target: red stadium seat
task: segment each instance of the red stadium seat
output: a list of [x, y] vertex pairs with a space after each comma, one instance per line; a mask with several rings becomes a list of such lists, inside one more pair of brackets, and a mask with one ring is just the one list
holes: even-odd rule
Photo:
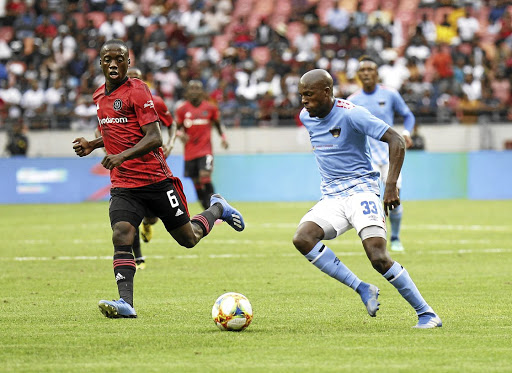
[[258, 66], [262, 66], [266, 64], [267, 64], [270, 59], [270, 51], [268, 47], [264, 46], [260, 46], [252, 49], [251, 54], [252, 59], [253, 59]]
[[84, 29], [87, 25], [86, 18], [84, 13], [76, 12], [72, 13], [72, 15], [74, 19], [78, 30]]
[[88, 57], [89, 63], [93, 62], [98, 55], [98, 51], [96, 49], [92, 48], [88, 48], [85, 50]]
[[0, 39], [5, 41], [8, 42], [9, 42], [13, 39], [14, 35], [14, 28], [11, 26], [2, 26], [4, 27], [0, 27]]
[[229, 46], [229, 42], [230, 38], [228, 35], [215, 35], [213, 39], [213, 47], [221, 54], [223, 53], [225, 49]]
[[86, 14], [87, 19], [92, 19], [95, 27], [98, 28], [102, 25], [101, 24], [105, 22], [106, 18], [106, 14], [103, 12], [97, 11], [93, 11], [95, 12], [90, 12]]
[[303, 26], [304, 25], [300, 22], [292, 22], [287, 25], [286, 38], [292, 43], [297, 35], [300, 34]]

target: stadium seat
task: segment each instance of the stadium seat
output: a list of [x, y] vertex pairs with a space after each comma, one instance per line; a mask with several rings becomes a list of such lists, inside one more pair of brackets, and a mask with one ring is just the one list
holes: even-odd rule
[[446, 7], [441, 7], [436, 9], [435, 13], [434, 20], [433, 20], [435, 24], [440, 24], [443, 20], [445, 14], [450, 14], [453, 10], [453, 8], [452, 7], [448, 7], [444, 6]]
[[145, 14], [150, 14], [150, 8], [153, 2], [153, 0], [140, 0], [139, 6], [142, 13], [142, 14], [147, 15]]
[[381, 6], [382, 10], [388, 10], [393, 11], [398, 8], [399, 2], [399, 0], [382, 0], [381, 2]]
[[303, 26], [301, 22], [292, 22], [287, 25], [287, 27], [286, 36], [290, 43], [293, 43], [293, 41], [298, 34], [300, 34]]
[[151, 24], [145, 28], [145, 39], [148, 39], [152, 33], [156, 30], [157, 26], [156, 24]]
[[379, 4], [379, 0], [367, 0], [362, 3], [362, 11], [367, 12], [365, 13], [370, 13], [377, 9]]
[[264, 46], [260, 46], [252, 49], [251, 54], [252, 59], [253, 59], [258, 66], [263, 66], [269, 62], [270, 58], [270, 51], [268, 47]]
[[86, 14], [87, 19], [92, 19], [95, 27], [98, 28], [100, 27], [103, 22], [105, 22], [106, 18], [106, 14], [103, 12], [97, 11], [93, 11], [95, 12], [90, 12]]
[[188, 47], [187, 50], [187, 55], [191, 56], [193, 60], [194, 63], [199, 63], [199, 56], [200, 56], [199, 52], [200, 52], [202, 48], [198, 47]]
[[77, 12], [73, 12], [75, 13], [72, 13], [72, 17], [73, 17], [76, 23], [77, 29], [79, 29], [80, 30], [85, 28], [87, 24], [86, 20], [85, 15], [84, 13]]
[[233, 17], [236, 18], [240, 16], [246, 16], [250, 14], [253, 8], [253, 1], [251, 0], [239, 0], [238, 2], [237, 0], [233, 13]]
[[221, 54], [223, 53], [225, 49], [229, 46], [229, 42], [230, 38], [229, 36], [224, 34], [225, 35], [218, 35], [214, 36], [213, 41], [213, 47]]
[[87, 48], [85, 51], [88, 56], [89, 63], [93, 62], [98, 55], [98, 51], [96, 49], [92, 48]]
[[[343, 9], [345, 9], [350, 12], [352, 13], [352, 12], [356, 11], [357, 7], [358, 0], [343, 0], [341, 5]], [[335, 6], [335, 2], [331, 0], [327, 1], [323, 1], [318, 5], [325, 5], [325, 6], [329, 5], [329, 7]], [[322, 4], [325, 3], [327, 4]]]
[[0, 39], [5, 40], [3, 41], [9, 42], [11, 41], [14, 35], [14, 28], [11, 26], [4, 26], [0, 27]]
[[405, 11], [409, 11], [413, 12], [417, 10], [419, 6], [419, 0], [401, 0], [397, 7], [400, 10]]
[[[325, 25], [327, 24], [327, 13], [329, 9], [330, 9], [337, 5], [332, 1], [328, 0], [330, 1], [321, 1], [318, 5], [317, 9], [317, 13], [319, 20], [320, 24]], [[344, 6], [343, 7], [343, 8], [350, 12], [352, 11], [350, 10]], [[345, 0], [344, 3], [346, 2]]]
[[114, 20], [122, 21], [126, 13], [118, 11], [116, 12], [112, 12], [111, 15]]

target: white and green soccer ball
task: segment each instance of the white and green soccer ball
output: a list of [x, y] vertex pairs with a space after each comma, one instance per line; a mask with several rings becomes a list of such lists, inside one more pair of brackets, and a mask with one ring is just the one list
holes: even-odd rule
[[248, 327], [253, 318], [253, 314], [252, 307], [247, 297], [239, 293], [230, 292], [222, 295], [215, 301], [212, 310], [212, 318], [219, 329], [225, 331], [241, 331]]

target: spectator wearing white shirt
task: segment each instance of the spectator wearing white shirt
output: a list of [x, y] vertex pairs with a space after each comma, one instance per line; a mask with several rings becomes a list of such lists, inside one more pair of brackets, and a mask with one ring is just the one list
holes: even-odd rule
[[292, 45], [297, 50], [296, 56], [296, 60], [300, 62], [313, 61], [316, 57], [319, 50], [319, 36], [309, 31], [307, 24], [303, 23], [301, 32], [294, 38]]
[[[68, 26], [62, 25], [58, 27], [58, 35], [53, 39], [52, 44], [52, 48], [54, 52], [58, 51], [63, 50], [68, 54], [73, 54], [77, 46], [77, 43], [74, 37], [70, 34]], [[62, 43], [62, 49], [60, 48]]]
[[331, 27], [338, 31], [344, 31], [348, 27], [350, 19], [350, 15], [348, 11], [342, 7], [343, 2], [340, 0], [338, 0], [335, 6], [329, 9], [326, 14], [327, 22]]
[[479, 100], [481, 97], [482, 86], [481, 85], [481, 81], [477, 79], [474, 79], [472, 66], [465, 66], [463, 70], [464, 72], [464, 82], [462, 85], [462, 90], [467, 96], [469, 100]]
[[31, 128], [44, 128], [47, 124], [43, 115], [46, 109], [45, 96], [44, 90], [40, 88], [39, 84], [37, 80], [32, 80], [30, 83], [31, 87], [22, 95], [20, 104], [24, 111], [24, 116], [29, 124]]
[[429, 14], [425, 13], [422, 16], [422, 20], [418, 25], [421, 29], [423, 35], [429, 44], [430, 45], [434, 44], [436, 40], [437, 36], [436, 27], [434, 22], [430, 19], [429, 18]]
[[111, 14], [108, 14], [106, 20], [100, 26], [98, 31], [100, 35], [105, 37], [105, 40], [116, 39], [123, 39], [126, 34], [126, 26], [120, 21], [113, 18]]
[[471, 42], [480, 28], [478, 20], [472, 15], [472, 5], [466, 5], [465, 10], [465, 15], [457, 19], [457, 23], [458, 33], [460, 38], [462, 42]]
[[175, 88], [179, 83], [179, 78], [175, 71], [169, 68], [170, 66], [170, 62], [166, 63], [168, 64], [163, 65], [161, 69], [154, 74], [154, 81], [160, 83], [160, 90], [164, 97], [173, 97]]
[[6, 106], [6, 110], [9, 118], [17, 118], [21, 116], [20, 104], [21, 102], [22, 94], [20, 90], [16, 85], [16, 79], [9, 79], [7, 84], [7, 88], [3, 89], [0, 89], [0, 98]]
[[97, 125], [97, 110], [96, 106], [92, 100], [85, 97], [87, 96], [79, 96], [77, 100], [77, 105], [74, 110], [74, 118], [71, 124], [71, 128], [74, 130], [81, 129], [94, 129]]
[[193, 33], [200, 26], [200, 22], [204, 15], [201, 11], [200, 11], [192, 4], [190, 9], [184, 12], [183, 13], [180, 20], [180, 23], [185, 29], [188, 33]]
[[48, 106], [49, 112], [53, 112], [53, 107], [60, 102], [61, 98], [61, 97], [65, 92], [64, 88], [62, 86], [62, 82], [60, 79], [56, 79], [58, 80], [55, 80], [53, 86], [50, 87], [45, 90], [45, 101]]

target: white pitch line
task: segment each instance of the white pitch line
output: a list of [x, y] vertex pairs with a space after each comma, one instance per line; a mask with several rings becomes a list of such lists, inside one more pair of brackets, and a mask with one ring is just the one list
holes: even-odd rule
[[[171, 259], [190, 260], [203, 258], [216, 259], [230, 259], [277, 256], [274, 254], [264, 254], [259, 253], [255, 254], [210, 254], [198, 255], [200, 254], [188, 255], [162, 256], [163, 255], [146, 256], [147, 258], [156, 259]], [[49, 261], [94, 260], [112, 260], [112, 256], [66, 256], [44, 257], [26, 256], [28, 257], [0, 257], [0, 261]], [[508, 253], [512, 252], [512, 249], [508, 248], [488, 248], [486, 249], [472, 249], [428, 251], [418, 251], [414, 252], [414, 255], [442, 255], [465, 254], [495, 254]], [[355, 252], [337, 252], [336, 254], [341, 257], [352, 256], [360, 256], [364, 255], [363, 251], [359, 251]], [[290, 257], [299, 256], [299, 253], [284, 253], [277, 255], [283, 257]]]

